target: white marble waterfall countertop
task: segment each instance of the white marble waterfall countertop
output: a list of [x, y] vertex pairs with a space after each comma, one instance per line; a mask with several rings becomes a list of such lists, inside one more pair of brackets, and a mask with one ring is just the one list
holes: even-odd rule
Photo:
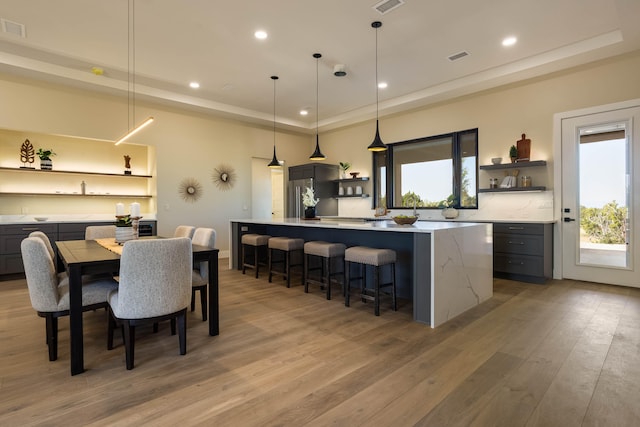
[[398, 225], [391, 219], [383, 221], [372, 221], [358, 222], [351, 220], [340, 221], [339, 219], [333, 219], [329, 221], [315, 220], [308, 220], [297, 218], [285, 218], [280, 220], [264, 219], [232, 219], [230, 222], [243, 223], [290, 226], [297, 227], [334, 228], [359, 230], [382, 231], [404, 232], [413, 233], [431, 233], [440, 230], [446, 230], [473, 227], [479, 225], [478, 223], [468, 222], [456, 222], [418, 221], [411, 225]]

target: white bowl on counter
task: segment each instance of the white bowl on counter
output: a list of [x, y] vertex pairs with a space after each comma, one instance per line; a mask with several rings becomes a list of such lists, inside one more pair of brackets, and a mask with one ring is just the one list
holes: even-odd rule
[[48, 217], [34, 217], [35, 220], [40, 222], [47, 221], [48, 219]]

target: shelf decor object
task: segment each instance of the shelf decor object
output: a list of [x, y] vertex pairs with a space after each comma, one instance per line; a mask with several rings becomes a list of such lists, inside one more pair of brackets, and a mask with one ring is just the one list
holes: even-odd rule
[[516, 142], [517, 146], [517, 157], [516, 162], [528, 162], [530, 159], [531, 140], [526, 138], [526, 136], [523, 132], [521, 139]]
[[185, 202], [194, 203], [201, 197], [202, 193], [202, 187], [200, 183], [196, 179], [192, 178], [185, 178], [181, 183], [179, 189], [179, 193]]
[[43, 150], [41, 147], [36, 153], [40, 159], [40, 166], [41, 170], [52, 170], [52, 163], [51, 156], [56, 155], [56, 153], [52, 151], [52, 149]]
[[33, 146], [29, 139], [25, 139], [24, 143], [22, 144], [20, 152], [21, 154], [21, 161], [24, 165], [20, 168], [31, 169], [35, 169], [31, 166], [34, 162], [35, 156], [35, 151]]
[[124, 174], [126, 175], [130, 175], [132, 174], [131, 169], [131, 163], [130, 165], [131, 157], [128, 155], [124, 155], [125, 167]]
[[222, 191], [226, 191], [231, 189], [235, 183], [236, 175], [235, 170], [230, 165], [222, 164], [215, 168], [212, 174], [212, 180], [217, 187]]

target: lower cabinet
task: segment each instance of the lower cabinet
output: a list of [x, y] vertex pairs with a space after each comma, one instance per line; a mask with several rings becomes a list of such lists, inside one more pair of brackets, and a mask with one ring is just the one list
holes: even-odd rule
[[546, 279], [552, 277], [553, 247], [553, 231], [552, 224], [538, 223], [493, 223], [494, 249], [494, 277], [497, 277], [534, 283], [544, 283]]
[[[58, 223], [48, 222], [46, 223], [12, 224], [0, 224], [0, 280], [5, 279], [11, 279], [23, 274], [24, 270], [21, 254], [21, 241], [34, 231], [41, 231], [45, 233], [52, 242], [67, 240], [80, 240], [84, 239], [86, 227], [90, 225], [110, 225], [114, 222], [64, 222]], [[141, 221], [139, 231], [140, 236], [147, 236], [156, 235], [157, 223], [154, 219], [153, 221]]]

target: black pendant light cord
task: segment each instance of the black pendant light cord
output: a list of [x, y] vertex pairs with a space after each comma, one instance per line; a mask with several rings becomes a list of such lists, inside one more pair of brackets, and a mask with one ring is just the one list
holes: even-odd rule
[[273, 157], [271, 161], [268, 165], [268, 167], [273, 168], [277, 168], [281, 167], [280, 163], [277, 158], [276, 153], [276, 81], [279, 77], [274, 75], [270, 77], [273, 81]]
[[317, 161], [326, 159], [326, 156], [321, 152], [319, 144], [319, 59], [323, 56], [319, 53], [314, 53], [313, 56], [316, 60], [316, 145], [315, 150], [309, 158], [311, 160]]

